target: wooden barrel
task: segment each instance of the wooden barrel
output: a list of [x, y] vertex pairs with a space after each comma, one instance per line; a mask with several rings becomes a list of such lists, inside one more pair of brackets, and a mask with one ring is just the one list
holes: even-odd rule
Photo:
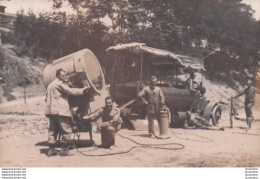
[[66, 71], [72, 83], [78, 84], [79, 80], [82, 84], [84, 84], [88, 83], [92, 88], [91, 88], [94, 93], [100, 94], [100, 92], [104, 90], [105, 86], [105, 81], [103, 72], [101, 67], [97, 59], [93, 53], [89, 50], [88, 49], [84, 49], [79, 51], [58, 59], [53, 61], [52, 63], [46, 66], [43, 73], [44, 83], [45, 87], [48, 88], [47, 87], [56, 77], [56, 71], [60, 69], [62, 69]]

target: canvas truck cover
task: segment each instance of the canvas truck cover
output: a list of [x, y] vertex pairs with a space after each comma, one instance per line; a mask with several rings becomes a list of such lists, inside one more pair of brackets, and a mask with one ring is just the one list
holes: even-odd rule
[[158, 49], [150, 47], [143, 43], [138, 43], [132, 42], [134, 43], [123, 44], [119, 44], [115, 46], [112, 46], [106, 49], [106, 52], [109, 54], [117, 55], [121, 57], [122, 58], [135, 58], [142, 55], [143, 54], [149, 57], [155, 57], [153, 58], [148, 58], [150, 62], [154, 65], [165, 65], [175, 63], [185, 68], [191, 68], [197, 70], [205, 71], [203, 63], [203, 60], [202, 60], [195, 58], [182, 55], [176, 54], [172, 52], [165, 50]]

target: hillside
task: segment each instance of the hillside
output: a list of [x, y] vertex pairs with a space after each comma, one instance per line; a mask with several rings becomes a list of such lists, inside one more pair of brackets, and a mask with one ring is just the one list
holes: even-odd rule
[[0, 77], [4, 80], [4, 84], [2, 84], [1, 94], [2, 98], [2, 102], [18, 99], [24, 97], [24, 88], [26, 88], [27, 97], [37, 96], [43, 94], [45, 90], [42, 81], [42, 71], [44, 67], [43, 59], [30, 59], [29, 57], [22, 55], [21, 50], [17, 47], [13, 45], [7, 44], [2, 44], [0, 47]]

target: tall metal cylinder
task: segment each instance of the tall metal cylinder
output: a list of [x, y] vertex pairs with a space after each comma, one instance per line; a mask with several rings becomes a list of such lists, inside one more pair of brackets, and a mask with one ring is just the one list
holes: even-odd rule
[[160, 109], [160, 117], [159, 124], [160, 134], [158, 138], [162, 139], [166, 139], [171, 137], [168, 135], [168, 131], [169, 123], [170, 112], [166, 105], [162, 105]]
[[44, 70], [43, 75], [44, 80], [44, 84], [46, 88], [56, 77], [56, 72], [58, 69], [62, 69], [66, 71], [69, 75], [73, 74], [75, 76], [72, 76], [72, 80], [76, 81], [80, 81], [84, 84], [87, 83], [93, 88], [91, 88], [93, 93], [98, 94], [105, 88], [105, 81], [101, 66], [100, 65], [97, 59], [93, 53], [89, 50], [88, 49], [84, 49], [79, 51], [58, 59], [53, 61], [52, 64], [47, 65]]

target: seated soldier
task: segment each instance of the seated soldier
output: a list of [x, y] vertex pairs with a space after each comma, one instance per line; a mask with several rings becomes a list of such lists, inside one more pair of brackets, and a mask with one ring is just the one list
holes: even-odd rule
[[[197, 110], [199, 107], [202, 97], [201, 99], [202, 95], [199, 87], [199, 84], [194, 80], [196, 76], [194, 72], [192, 71], [189, 72], [189, 77], [186, 82], [186, 87], [190, 92], [190, 94], [193, 99], [193, 102], [192, 100], [190, 108], [189, 110], [193, 112]], [[204, 89], [205, 91], [205, 88]]]
[[120, 117], [120, 112], [119, 107], [118, 109], [115, 103], [113, 103], [113, 102], [110, 96], [105, 98], [105, 107], [102, 108], [92, 115], [86, 116], [82, 119], [90, 119], [94, 120], [100, 118], [102, 120], [97, 122], [97, 127], [98, 129], [101, 133], [101, 139], [102, 143], [101, 147], [113, 149], [115, 146], [115, 133], [121, 128], [122, 120]]
[[189, 91], [194, 91], [198, 90], [198, 84], [195, 80], [196, 75], [195, 74], [192, 70], [191, 72], [190, 70], [189, 77], [187, 80], [187, 89], [191, 90]]

